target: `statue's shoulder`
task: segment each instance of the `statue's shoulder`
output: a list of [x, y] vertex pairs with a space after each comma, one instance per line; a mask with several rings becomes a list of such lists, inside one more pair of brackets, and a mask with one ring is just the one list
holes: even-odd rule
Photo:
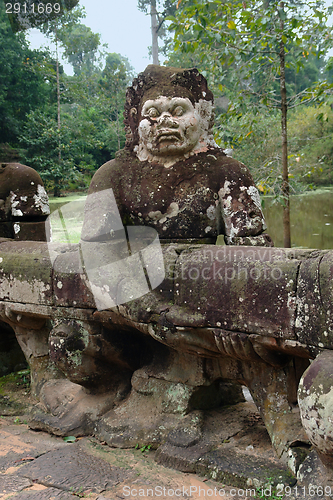
[[107, 162], [100, 167], [95, 173], [91, 181], [89, 189], [89, 194], [100, 191], [105, 189], [114, 188], [117, 182], [124, 174], [124, 170], [129, 171], [130, 167], [136, 161], [136, 157], [129, 151], [125, 150], [121, 150], [116, 153], [115, 158]]
[[253, 184], [253, 178], [248, 168], [244, 164], [230, 156], [226, 155], [222, 148], [210, 148], [207, 152], [201, 153], [202, 159], [207, 165], [208, 163], [214, 172], [214, 175], [221, 180], [228, 180], [247, 185]]

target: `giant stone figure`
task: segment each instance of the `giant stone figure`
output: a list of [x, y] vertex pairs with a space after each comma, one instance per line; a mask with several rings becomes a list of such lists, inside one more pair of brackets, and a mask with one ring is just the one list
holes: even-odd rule
[[[173, 325], [165, 317], [171, 298], [174, 260], [180, 244], [214, 244], [220, 234], [228, 245], [273, 246], [270, 237], [264, 233], [265, 225], [258, 192], [247, 168], [224, 153], [214, 142], [211, 129], [214, 121], [213, 98], [205, 79], [196, 69], [182, 70], [151, 65], [136, 78], [127, 92], [125, 111], [127, 139], [125, 148], [99, 169], [92, 179], [88, 194], [81, 238], [81, 251], [85, 258], [83, 265], [87, 271], [91, 260], [95, 269], [113, 254], [118, 232], [122, 234], [117, 217], [119, 212], [122, 225], [128, 228], [141, 226], [154, 228], [163, 244], [167, 275], [162, 284], [141, 298], [124, 303], [119, 297], [120, 282], [114, 287], [119, 299], [109, 300], [112, 276], [98, 273], [99, 288], [89, 274], [90, 284], [99, 310], [118, 305], [124, 318], [114, 325], [79, 325], [66, 321], [58, 322], [51, 334], [50, 355], [55, 364], [68, 379], [89, 391], [103, 393], [100, 413], [113, 406], [109, 414], [101, 419], [98, 425], [100, 435], [109, 443], [121, 446], [133, 445], [142, 440], [159, 443], [190, 408], [212, 408], [223, 400], [223, 387], [216, 380], [221, 378], [220, 370], [214, 367], [210, 376], [205, 373], [207, 360], [193, 356], [193, 346], [204, 343], [201, 330], [189, 332], [189, 339], [184, 338], [179, 349], [177, 337], [161, 339], [154, 326], [148, 331], [154, 340], [162, 341], [164, 346], [142, 336], [139, 325], [161, 314], [165, 325], [157, 325], [158, 329]], [[53, 416], [36, 417], [37, 426], [62, 433], [86, 428], [97, 397], [85, 393], [82, 413], [78, 409], [76, 400], [82, 400], [82, 390], [77, 394], [60, 419], [54, 417], [59, 411], [53, 402], [56, 387], [50, 382], [43, 387], [44, 401]], [[176, 321], [195, 327], [201, 314], [186, 307], [186, 302], [173, 307]], [[79, 368], [73, 362], [73, 357], [81, 348], [81, 363]], [[136, 332], [126, 322], [127, 316], [139, 326]], [[148, 378], [152, 397], [144, 398]], [[234, 400], [240, 400], [240, 390], [234, 387]], [[128, 430], [119, 435], [119, 425]], [[117, 416], [117, 406], [124, 419]], [[152, 413], [147, 421], [148, 406]], [[138, 423], [132, 421], [135, 413]]]
[[[214, 243], [218, 234], [225, 234], [226, 244], [271, 246], [271, 239], [264, 233], [265, 225], [258, 192], [247, 168], [239, 162], [229, 157], [215, 144], [211, 131], [214, 119], [213, 96], [204, 77], [196, 70], [182, 70], [151, 65], [135, 79], [132, 86], [128, 89], [125, 107], [125, 122], [127, 130], [127, 140], [125, 148], [112, 160], [101, 167], [95, 175], [90, 185], [89, 194], [112, 188], [124, 224], [152, 226], [156, 229], [162, 241], [180, 240]], [[88, 211], [82, 238], [89, 241], [99, 238], [104, 232], [103, 224], [108, 219], [100, 220], [99, 205], [94, 210]]]

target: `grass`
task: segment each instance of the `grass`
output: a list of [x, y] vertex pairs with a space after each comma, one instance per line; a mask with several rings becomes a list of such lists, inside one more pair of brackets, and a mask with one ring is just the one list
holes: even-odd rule
[[17, 372], [11, 373], [0, 378], [0, 394], [6, 393], [6, 388], [9, 384], [11, 387], [15, 386], [26, 389], [29, 389], [30, 385], [30, 369], [25, 369], [27, 370], [22, 370]]
[[[83, 223], [84, 211], [84, 207], [86, 196], [75, 195], [64, 198], [59, 198], [54, 202], [50, 202], [51, 214], [49, 218], [51, 227], [52, 243], [63, 243], [74, 244], [79, 242]], [[58, 200], [62, 200], [59, 204]]]

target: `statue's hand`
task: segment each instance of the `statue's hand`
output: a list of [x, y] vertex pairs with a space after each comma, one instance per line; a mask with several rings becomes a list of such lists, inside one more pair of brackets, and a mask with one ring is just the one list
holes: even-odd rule
[[239, 236], [233, 237], [225, 236], [225, 241], [227, 245], [242, 246], [256, 246], [273, 247], [274, 243], [269, 235], [263, 232], [262, 234], [254, 236]]

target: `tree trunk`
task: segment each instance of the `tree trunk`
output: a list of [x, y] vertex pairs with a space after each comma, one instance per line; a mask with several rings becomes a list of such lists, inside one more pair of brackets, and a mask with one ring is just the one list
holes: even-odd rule
[[[58, 160], [59, 168], [61, 165], [61, 135], [60, 133], [61, 129], [61, 125], [60, 102], [60, 86], [59, 65], [58, 44], [57, 27], [55, 33], [56, 55], [56, 71], [57, 93], [57, 115], [58, 137]], [[60, 187], [58, 181], [54, 179], [54, 196], [56, 197], [60, 196]]]
[[116, 89], [116, 128], [117, 132], [118, 148], [118, 152], [120, 149], [120, 131], [119, 118], [118, 101], [118, 89]]
[[152, 48], [153, 64], [159, 65], [158, 52], [158, 34], [157, 36], [158, 23], [156, 5], [156, 0], [151, 0], [150, 7], [151, 22], [152, 42]]
[[[280, 58], [280, 81], [281, 103], [281, 120], [282, 142], [282, 180], [283, 210], [283, 226], [284, 248], [291, 248], [290, 219], [290, 196], [288, 170], [288, 155], [287, 132], [287, 100], [285, 74], [285, 49], [282, 37], [284, 26], [284, 22], [281, 18], [280, 25], [281, 29], [280, 52], [279, 54]], [[284, 2], [280, 2], [281, 11], [284, 11]]]

